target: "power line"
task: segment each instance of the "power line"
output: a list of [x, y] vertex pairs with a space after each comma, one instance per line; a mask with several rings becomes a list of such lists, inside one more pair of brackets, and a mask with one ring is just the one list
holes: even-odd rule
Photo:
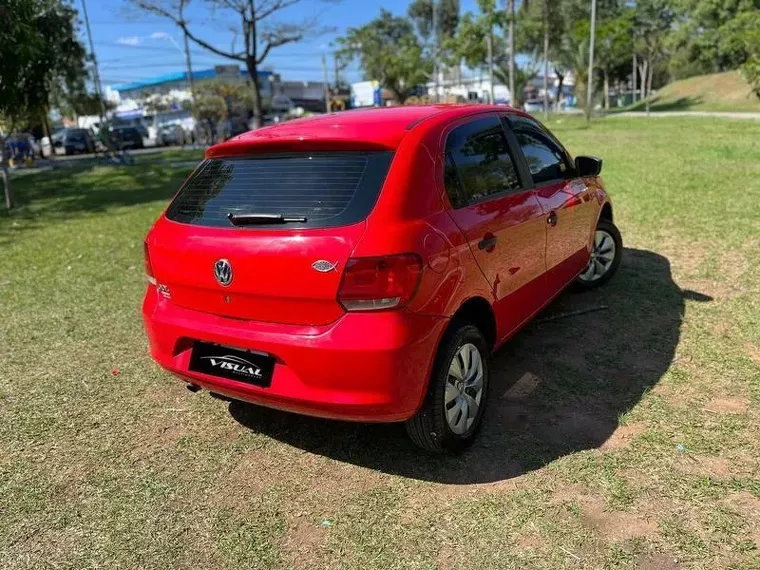
[[[121, 48], [154, 51], [164, 51], [173, 52], [176, 50], [168, 46], [160, 46], [133, 44], [114, 42], [102, 42], [96, 41], [95, 44], [102, 46], [116, 47]], [[317, 57], [323, 53], [330, 55], [338, 52], [327, 50], [319, 50], [319, 52], [287, 52], [281, 51], [268, 54], [267, 59], [271, 57]], [[212, 53], [201, 48], [190, 49], [191, 54], [199, 54], [199, 55]], [[227, 48], [218, 48], [222, 50]]]

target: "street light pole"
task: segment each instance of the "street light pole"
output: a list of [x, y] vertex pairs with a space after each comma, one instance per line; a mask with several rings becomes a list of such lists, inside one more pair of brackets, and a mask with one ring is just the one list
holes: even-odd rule
[[593, 80], [594, 54], [595, 41], [596, 11], [596, 0], [591, 0], [591, 15], [590, 38], [589, 63], [587, 89], [586, 114], [586, 123], [590, 122], [591, 114], [592, 110]]
[[96, 92], [99, 100], [100, 114], [100, 123], [102, 128], [105, 119], [106, 113], [98, 66], [89, 21], [86, 3], [86, 0], [81, 0], [85, 22], [94, 68], [94, 80]]
[[325, 109], [325, 113], [330, 113], [330, 99], [329, 82], [326, 57], [324, 53], [322, 56], [322, 64], [324, 80], [324, 87]]
[[433, 64], [434, 86], [435, 91], [434, 94], [434, 102], [440, 102], [439, 95], [439, 77], [438, 56], [438, 52], [439, 44], [438, 46], [437, 5], [437, 0], [432, 0], [432, 24], [433, 46]]

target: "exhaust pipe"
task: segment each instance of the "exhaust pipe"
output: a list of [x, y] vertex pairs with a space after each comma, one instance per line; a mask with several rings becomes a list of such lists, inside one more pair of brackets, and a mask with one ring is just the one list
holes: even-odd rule
[[193, 393], [195, 393], [199, 392], [202, 388], [200, 386], [191, 383], [186, 385], [187, 389]]

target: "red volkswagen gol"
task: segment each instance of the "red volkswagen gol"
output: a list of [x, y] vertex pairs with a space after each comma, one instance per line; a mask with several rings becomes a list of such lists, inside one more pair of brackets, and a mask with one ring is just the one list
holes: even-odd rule
[[583, 156], [573, 159], [551, 133], [532, 117], [510, 108], [478, 105], [402, 107], [352, 111], [300, 120], [251, 132], [212, 147], [146, 237], [145, 262], [149, 283], [142, 307], [152, 354], [158, 363], [190, 384], [236, 399], [310, 415], [366, 422], [405, 422], [410, 436], [421, 447], [436, 452], [460, 450], [475, 437], [487, 402], [491, 354], [566, 286], [596, 287], [610, 278], [619, 264], [622, 245], [608, 197], [599, 178], [601, 159]]

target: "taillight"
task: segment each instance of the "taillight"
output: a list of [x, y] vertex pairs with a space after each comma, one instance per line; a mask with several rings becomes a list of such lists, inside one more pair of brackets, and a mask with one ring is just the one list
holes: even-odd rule
[[338, 295], [338, 300], [347, 311], [358, 311], [377, 310], [402, 307], [413, 297], [418, 287], [422, 271], [422, 263], [420, 257], [414, 253], [378, 257], [350, 258], [346, 265]]
[[151, 285], [156, 285], [156, 281], [150, 260], [148, 247], [147, 242], [144, 242], [144, 267], [146, 279]]

